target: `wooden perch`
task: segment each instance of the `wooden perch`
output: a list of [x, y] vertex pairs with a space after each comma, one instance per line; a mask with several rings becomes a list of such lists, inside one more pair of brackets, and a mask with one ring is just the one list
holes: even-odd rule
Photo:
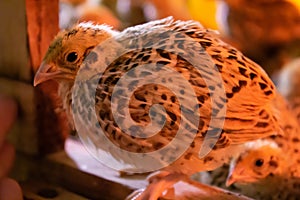
[[[39, 85], [35, 90], [35, 103], [37, 107], [37, 121], [36, 121], [38, 129], [39, 153], [41, 154], [45, 154], [58, 151], [63, 149], [65, 139], [69, 132], [69, 127], [64, 113], [59, 110], [61, 102], [57, 95], [57, 83], [53, 81], [47, 81], [49, 82]], [[51, 1], [45, 0], [35, 1], [37, 0], [26, 0], [27, 27], [30, 57], [32, 71], [36, 72], [48, 48], [50, 43], [59, 30], [58, 25], [58, 0]]]

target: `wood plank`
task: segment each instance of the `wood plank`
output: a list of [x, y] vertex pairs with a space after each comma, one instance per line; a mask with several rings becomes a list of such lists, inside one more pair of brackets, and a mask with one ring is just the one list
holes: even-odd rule
[[[58, 31], [58, 0], [52, 1], [42, 0], [44, 1], [28, 0], [24, 1], [14, 0], [8, 1], [0, 1], [0, 20], [1, 24], [0, 35], [0, 46], [1, 50], [0, 57], [0, 75], [1, 81], [0, 92], [5, 94], [12, 95], [18, 102], [20, 106], [18, 120], [12, 131], [17, 134], [10, 134], [10, 138], [16, 146], [18, 150], [32, 154], [43, 154], [62, 150], [64, 145], [65, 138], [68, 133], [68, 127], [64, 114], [56, 113], [55, 110], [59, 101], [55, 94], [57, 86], [55, 83], [35, 89], [31, 86], [33, 77], [32, 72], [37, 69], [47, 49], [50, 42]], [[31, 52], [29, 56], [28, 46]]]
[[[70, 129], [64, 112], [60, 111], [61, 101], [57, 94], [57, 83], [53, 81], [47, 81], [49, 82], [39, 85], [35, 90], [35, 103], [37, 107], [37, 122], [39, 146], [39, 152], [41, 155], [63, 150], [65, 137], [69, 134]], [[29, 44], [30, 56], [32, 71], [36, 72], [50, 43], [59, 30], [58, 25], [58, 0], [49, 1], [47, 0], [26, 0], [27, 28]]]
[[0, 47], [1, 51], [0, 56], [0, 75], [4, 77], [8, 77], [14, 79], [29, 82], [31, 81], [31, 71], [29, 65], [29, 57], [27, 49], [26, 19], [25, 6], [25, 1], [14, 0], [6, 1], [1, 0], [0, 3], [0, 22], [1, 26], [0, 31]]
[[26, 0], [27, 29], [28, 35], [29, 45], [31, 64], [34, 72], [36, 72], [47, 50], [50, 43], [59, 30], [58, 21], [58, 0], [49, 1], [47, 0]]
[[47, 156], [46, 160], [39, 165], [39, 174], [36, 176], [55, 184], [58, 184], [69, 190], [92, 199], [100, 199], [107, 200], [111, 199], [118, 200], [122, 200], [131, 193], [134, 189], [142, 187], [146, 185], [145, 176], [120, 177], [118, 172], [105, 166], [93, 158], [79, 142], [71, 139], [66, 140], [66, 152], [60, 152], [53, 154]]
[[[17, 154], [17, 158], [11, 176], [21, 182], [25, 183], [38, 180], [59, 187], [61, 187], [71, 192], [90, 199], [117, 200], [124, 200], [134, 189], [146, 186], [145, 176], [120, 177], [118, 172], [103, 165], [93, 158], [84, 148], [79, 142], [68, 138], [66, 146], [68, 153], [64, 151], [54, 153], [41, 158], [27, 155], [20, 153]], [[33, 188], [29, 190], [35, 194], [36, 189]]]
[[30, 181], [21, 183], [21, 185], [23, 192], [24, 199], [37, 200], [47, 200], [51, 199], [52, 200], [87, 200], [87, 198], [80, 196], [65, 189], [57, 186], [45, 183], [46, 182], [41, 182], [41, 180], [32, 180]]

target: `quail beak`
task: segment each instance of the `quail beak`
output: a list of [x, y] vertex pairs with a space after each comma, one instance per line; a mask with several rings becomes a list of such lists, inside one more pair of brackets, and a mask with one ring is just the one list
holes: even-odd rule
[[238, 181], [238, 179], [235, 179], [235, 177], [231, 175], [227, 177], [226, 182], [226, 187], [228, 187]]
[[240, 170], [242, 171], [231, 173], [230, 171], [226, 181], [226, 186], [228, 187], [233, 184], [236, 183], [250, 182], [254, 182], [256, 180], [255, 177], [252, 177], [247, 174], [244, 173], [244, 170]]
[[44, 62], [43, 61], [35, 75], [34, 80], [34, 86], [40, 85], [39, 84], [49, 80], [68, 79], [73, 79], [74, 77], [75, 76], [70, 73], [69, 73], [62, 71], [52, 64], [48, 64]]

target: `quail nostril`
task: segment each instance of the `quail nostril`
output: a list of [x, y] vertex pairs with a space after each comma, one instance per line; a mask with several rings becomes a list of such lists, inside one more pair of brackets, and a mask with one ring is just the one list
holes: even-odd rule
[[46, 67], [44, 73], [49, 73], [57, 71], [57, 67], [54, 65], [48, 65], [47, 68]]
[[57, 71], [57, 69], [56, 65], [52, 64], [47, 64], [49, 63], [42, 62], [42, 63], [38, 69], [36, 73], [36, 74], [41, 73], [51, 73]]

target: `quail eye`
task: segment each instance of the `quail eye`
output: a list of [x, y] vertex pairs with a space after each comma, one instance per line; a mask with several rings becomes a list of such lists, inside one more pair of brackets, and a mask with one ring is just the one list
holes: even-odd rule
[[75, 62], [77, 60], [78, 56], [79, 55], [75, 52], [71, 52], [66, 56], [66, 60], [69, 62]]
[[257, 159], [255, 162], [255, 166], [260, 167], [264, 164], [264, 160], [262, 159]]

